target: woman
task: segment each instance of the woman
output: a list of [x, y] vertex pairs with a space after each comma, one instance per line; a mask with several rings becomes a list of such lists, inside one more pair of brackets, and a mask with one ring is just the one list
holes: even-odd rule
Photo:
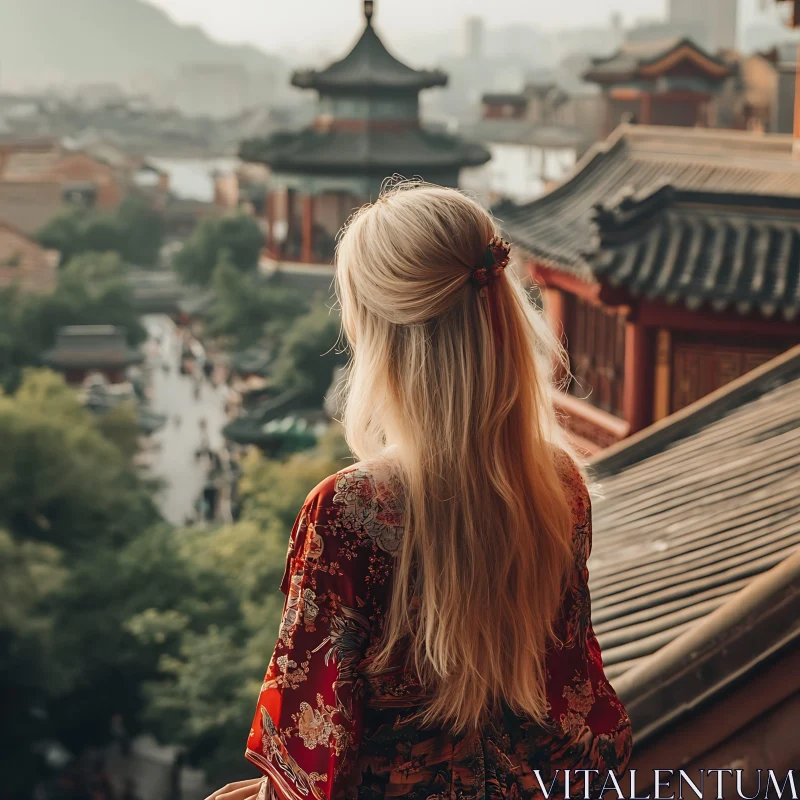
[[261, 692], [245, 754], [267, 777], [229, 785], [212, 796], [229, 800], [276, 796], [282, 800], [492, 797], [556, 797], [583, 789], [574, 773], [568, 789], [564, 784], [565, 769], [623, 770], [631, 752], [631, 731], [625, 710], [605, 677], [599, 647], [591, 626], [586, 564], [591, 545], [590, 499], [580, 471], [560, 443], [550, 399], [550, 375], [559, 349], [513, 274], [506, 270], [510, 251], [483, 208], [455, 190], [406, 183], [356, 213], [338, 244], [336, 282], [345, 333], [352, 349], [344, 417], [347, 440], [360, 462], [326, 479], [310, 493], [293, 528], [282, 589], [287, 596], [278, 640]]

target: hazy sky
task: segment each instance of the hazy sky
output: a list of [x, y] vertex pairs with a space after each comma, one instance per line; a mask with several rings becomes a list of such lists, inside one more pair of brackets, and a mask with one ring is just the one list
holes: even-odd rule
[[[363, 4], [360, 0], [147, 0], [167, 11], [177, 21], [199, 24], [216, 38], [227, 41], [252, 43], [274, 52], [292, 46], [305, 51], [321, 48], [338, 54], [359, 30]], [[612, 12], [619, 11], [628, 23], [640, 17], [659, 17], [664, 14], [667, 0], [376, 0], [376, 20], [379, 26], [400, 39], [405, 39], [417, 32], [453, 31], [467, 15], [482, 15], [489, 26], [523, 21], [550, 29], [576, 25], [587, 25], [607, 22]], [[740, 0], [742, 23], [755, 21], [756, 11], [762, 0]]]

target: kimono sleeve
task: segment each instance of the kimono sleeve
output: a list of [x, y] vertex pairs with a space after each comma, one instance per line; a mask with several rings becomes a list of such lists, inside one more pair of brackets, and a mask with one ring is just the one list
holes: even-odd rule
[[362, 730], [363, 685], [356, 672], [369, 639], [368, 551], [360, 547], [354, 532], [342, 524], [335, 498], [336, 476], [331, 476], [309, 495], [293, 528], [282, 588], [287, 595], [277, 642], [261, 689], [245, 756], [263, 771], [280, 800], [327, 800], [344, 795], [344, 788], [357, 756]]

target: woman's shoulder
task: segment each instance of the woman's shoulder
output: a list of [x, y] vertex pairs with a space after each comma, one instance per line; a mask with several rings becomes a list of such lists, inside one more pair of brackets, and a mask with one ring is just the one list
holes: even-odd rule
[[325, 510], [335, 516], [337, 526], [344, 532], [350, 531], [360, 537], [366, 537], [380, 549], [393, 554], [399, 551], [404, 526], [405, 502], [402, 484], [392, 463], [381, 456], [352, 464], [330, 475], [318, 484], [309, 494], [306, 500], [306, 507], [320, 511]]
[[591, 507], [591, 500], [586, 478], [583, 470], [576, 457], [563, 448], [554, 445], [552, 449], [554, 463], [565, 494], [570, 505], [576, 524], [582, 524], [586, 519]]

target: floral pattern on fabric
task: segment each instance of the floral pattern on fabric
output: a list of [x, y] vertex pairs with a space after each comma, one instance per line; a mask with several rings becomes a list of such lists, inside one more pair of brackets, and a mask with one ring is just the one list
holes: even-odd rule
[[[507, 710], [497, 714], [477, 733], [455, 736], [440, 728], [420, 728], [411, 718], [425, 700], [421, 687], [401, 660], [377, 677], [365, 677], [365, 668], [377, 650], [390, 597], [392, 571], [402, 543], [404, 507], [401, 487], [385, 460], [360, 463], [330, 477], [309, 494], [292, 529], [282, 590], [287, 595], [278, 640], [263, 683], [245, 755], [267, 775], [279, 800], [317, 800], [406, 798], [410, 800], [456, 800], [543, 797], [536, 769], [549, 789], [553, 777], [568, 769], [623, 770], [630, 757], [632, 741], [629, 717], [604, 674], [601, 652], [591, 625], [587, 561], [591, 551], [591, 503], [582, 475], [566, 454], [558, 452], [555, 460], [572, 508], [574, 524], [575, 579], [566, 593], [547, 661], [548, 721], [540, 726]], [[555, 780], [551, 797], [567, 789]], [[583, 793], [583, 786], [571, 785], [569, 791]]]

